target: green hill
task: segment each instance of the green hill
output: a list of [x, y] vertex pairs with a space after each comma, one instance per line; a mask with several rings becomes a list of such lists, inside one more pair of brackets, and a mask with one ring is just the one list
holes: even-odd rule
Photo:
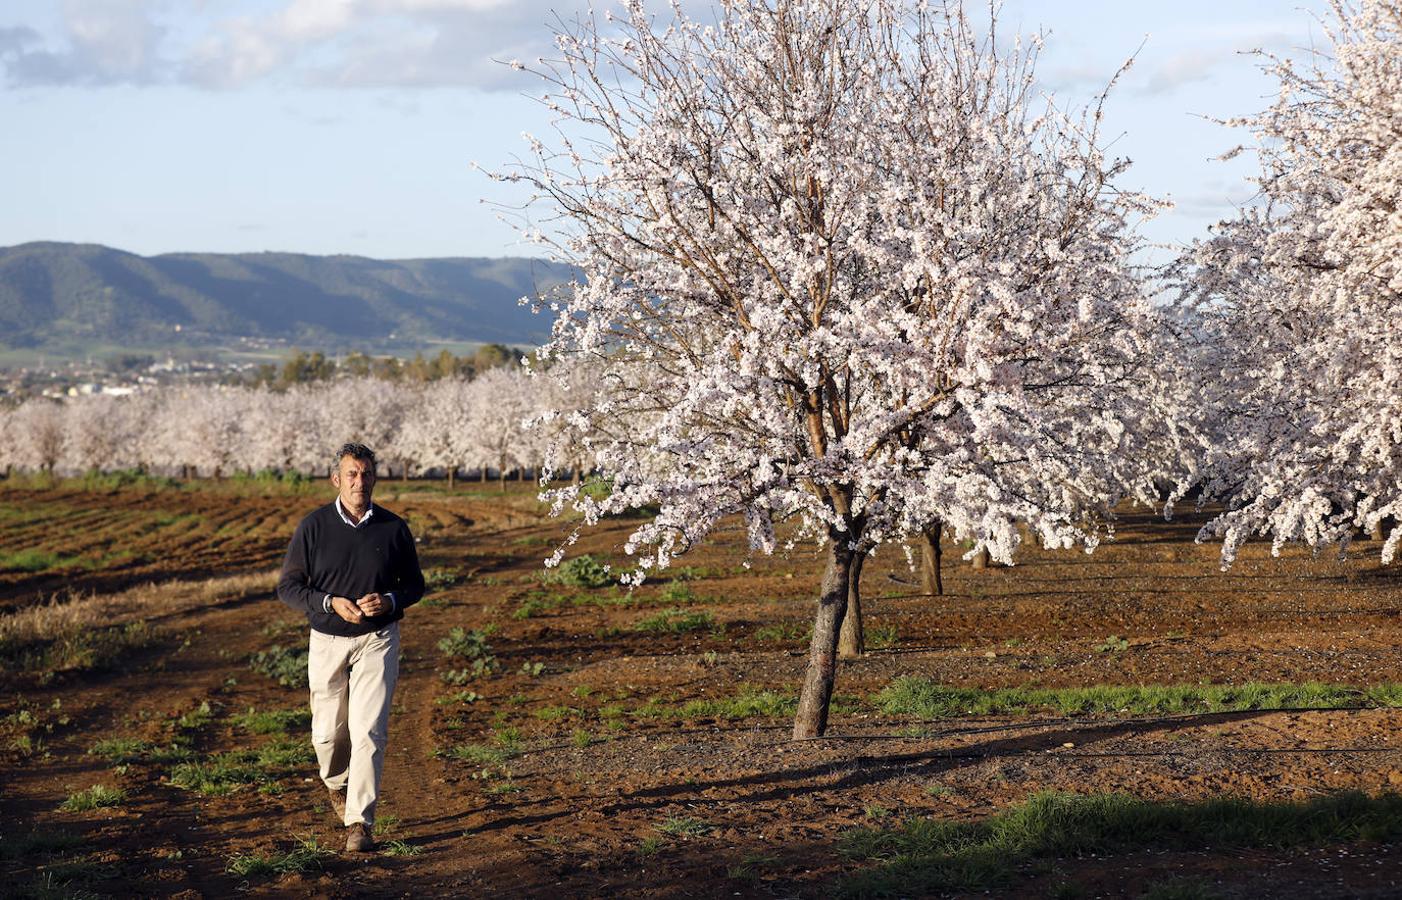
[[375, 349], [389, 345], [406, 346], [430, 340], [477, 341], [524, 345], [541, 342], [549, 333], [550, 321], [517, 304], [521, 296], [538, 294], [569, 278], [568, 267], [525, 258], [451, 258], [390, 261], [351, 256], [315, 256], [286, 253], [225, 254], [181, 253], [144, 257], [98, 245], [39, 242], [0, 249], [0, 349], [61, 349], [94, 344], [145, 347], [217, 344], [242, 337], [269, 339], [328, 349]]

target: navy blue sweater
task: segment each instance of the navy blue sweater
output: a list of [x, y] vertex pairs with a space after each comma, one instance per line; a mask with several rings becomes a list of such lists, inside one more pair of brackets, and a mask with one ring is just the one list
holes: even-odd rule
[[[369, 519], [358, 527], [350, 527], [341, 517], [333, 502], [308, 514], [297, 526], [285, 557], [278, 588], [278, 597], [291, 608], [305, 613], [313, 630], [332, 635], [357, 636], [372, 632], [402, 618], [404, 610], [421, 599], [425, 588], [413, 538], [404, 520], [378, 505]], [[325, 595], [345, 597], [353, 601], [373, 592], [394, 593], [394, 611], [353, 624], [342, 619], [335, 611], [324, 611]]]

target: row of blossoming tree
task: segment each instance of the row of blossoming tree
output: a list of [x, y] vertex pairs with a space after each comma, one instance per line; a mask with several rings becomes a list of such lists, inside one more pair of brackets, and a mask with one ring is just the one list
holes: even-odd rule
[[[595, 449], [614, 488], [607, 498], [569, 486], [546, 491], [556, 510], [579, 509], [585, 524], [635, 508], [656, 509], [626, 542], [639, 580], [702, 540], [723, 517], [743, 517], [753, 552], [773, 552], [779, 520], [795, 523], [790, 540], [815, 539], [827, 553], [794, 737], [822, 735], [844, 630], [860, 620], [854, 588], [864, 556], [887, 541], [935, 541], [943, 530], [1008, 564], [1027, 534], [1050, 547], [1095, 549], [1123, 499], [1169, 505], [1195, 486], [1226, 508], [1201, 534], [1224, 537], [1224, 564], [1251, 533], [1321, 545], [1398, 516], [1401, 467], [1402, 107], [1402, 6], [1395, 0], [1334, 1], [1330, 52], [1299, 63], [1268, 58], [1282, 85], [1276, 105], [1250, 120], [1260, 139], [1262, 203], [1194, 247], [1167, 275], [1182, 299], [1168, 309], [1147, 300], [1166, 283], [1136, 269], [1137, 224], [1161, 205], [1118, 184], [1127, 163], [1106, 156], [1099, 129], [1107, 91], [1085, 109], [1069, 111], [1036, 91], [1037, 37], [1006, 40], [991, 21], [971, 23], [958, 0], [720, 0], [710, 22], [688, 17], [678, 6], [659, 19], [642, 0], [625, 0], [621, 20], [589, 18], [557, 35], [558, 58], [521, 66], [541, 75], [560, 123], [552, 141], [532, 140], [532, 159], [496, 177], [528, 183], [557, 227], [532, 233], [583, 274], [560, 298], [547, 360], [593, 360], [603, 373], [599, 392], [566, 420], [571, 439]], [[1382, 556], [1389, 561], [1401, 534], [1394, 526]]]
[[[283, 391], [261, 388], [213, 386], [170, 387], [124, 397], [105, 395], [81, 396], [61, 402], [38, 398], [11, 409], [0, 409], [0, 472], [16, 468], [65, 474], [137, 469], [160, 474], [216, 477], [258, 471], [318, 475], [327, 473], [332, 450], [346, 440], [361, 440], [377, 450], [388, 472], [446, 474], [450, 480], [460, 471], [486, 473], [542, 469], [554, 436], [548, 428], [527, 425], [548, 411], [567, 410], [587, 380], [557, 377], [564, 371], [536, 379], [517, 366], [489, 369], [473, 379], [447, 378], [421, 385], [365, 377], [297, 385]], [[572, 447], [556, 443], [557, 466], [577, 475], [593, 464]]]

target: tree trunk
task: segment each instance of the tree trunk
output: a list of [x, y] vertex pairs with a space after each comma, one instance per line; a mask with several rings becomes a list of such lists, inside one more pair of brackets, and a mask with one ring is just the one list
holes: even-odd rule
[[505, 493], [505, 488], [507, 473], [505, 469], [505, 463], [503, 459], [499, 464], [498, 472], [499, 488], [501, 492]]
[[479, 482], [485, 484], [488, 479], [488, 470], [484, 463], [479, 470]]
[[834, 530], [830, 535], [827, 564], [824, 575], [810, 645], [809, 658], [795, 719], [793, 736], [796, 740], [821, 736], [826, 728], [830, 701], [835, 681], [838, 641], [846, 608], [853, 554], [848, 545], [852, 535]]
[[456, 466], [450, 465], [448, 469], [447, 477], [448, 481], [448, 488], [450, 492], [454, 489], [456, 477]]
[[973, 558], [970, 564], [972, 568], [981, 570], [989, 568], [991, 559], [988, 549], [983, 547]]
[[941, 596], [943, 592], [941, 564], [942, 560], [941, 533], [943, 524], [937, 520], [935, 524], [923, 531], [923, 541], [921, 551], [921, 577], [924, 593], [933, 596]]
[[851, 563], [849, 575], [847, 608], [842, 624], [838, 646], [838, 657], [843, 658], [859, 657], [865, 652], [863, 615], [860, 597], [860, 579], [867, 553], [855, 553]]

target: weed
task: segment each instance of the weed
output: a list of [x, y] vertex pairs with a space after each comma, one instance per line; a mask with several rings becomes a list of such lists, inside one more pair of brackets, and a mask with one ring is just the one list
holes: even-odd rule
[[88, 789], [72, 793], [61, 805], [59, 809], [70, 812], [79, 812], [119, 806], [126, 801], [128, 795], [124, 790], [101, 785], [94, 785]]
[[294, 730], [303, 730], [310, 726], [311, 712], [305, 708], [278, 710], [257, 711], [251, 707], [244, 713], [231, 716], [231, 722], [238, 727], [256, 734], [284, 734]]
[[248, 661], [250, 669], [272, 679], [285, 687], [294, 688], [304, 688], [308, 687], [307, 672], [308, 650], [300, 648], [286, 648], [280, 645], [274, 645], [266, 650], [253, 653]]
[[417, 857], [425, 851], [421, 845], [412, 844], [400, 839], [387, 841], [383, 846], [382, 853], [387, 856], [398, 857]]
[[1099, 653], [1118, 653], [1127, 650], [1129, 646], [1128, 640], [1112, 634], [1102, 643], [1095, 646], [1095, 651]]
[[613, 578], [605, 568], [591, 556], [586, 554], [567, 561], [554, 570], [546, 573], [541, 579], [547, 583], [590, 589], [605, 587], [613, 582]]
[[869, 804], [863, 807], [864, 816], [869, 819], [881, 820], [891, 816], [891, 811], [887, 808], [878, 804]]
[[654, 615], [636, 622], [630, 629], [635, 632], [661, 634], [679, 634], [705, 630], [717, 631], [717, 625], [712, 615], [707, 612], [687, 612], [677, 608], [669, 608], [660, 611]]
[[674, 581], [665, 585], [659, 592], [660, 599], [668, 603], [681, 605], [708, 602], [708, 598], [704, 598], [696, 595], [688, 584]]
[[756, 853], [748, 853], [739, 862], [727, 867], [727, 877], [733, 880], [746, 881], [757, 881], [759, 877], [759, 868], [772, 866], [779, 861], [779, 857], [772, 854]]
[[649, 836], [640, 841], [635, 853], [641, 858], [647, 858], [656, 854], [663, 846], [663, 839], [654, 835], [655, 836]]
[[280, 637], [286, 634], [302, 632], [306, 627], [306, 623], [304, 619], [280, 618], [267, 623], [262, 630], [262, 634], [267, 637]]
[[199, 706], [175, 719], [173, 726], [178, 732], [198, 732], [210, 723], [213, 719], [213, 713], [209, 703], [206, 699]]
[[545, 667], [544, 663], [527, 661], [523, 662], [519, 672], [529, 677], [537, 677], [543, 672]]
[[736, 695], [730, 697], [689, 701], [674, 712], [673, 717], [689, 720], [708, 718], [734, 720], [755, 717], [769, 718], [792, 715], [796, 709], [796, 697], [743, 684]]
[[445, 656], [473, 659], [491, 658], [491, 647], [487, 640], [495, 631], [495, 627], [490, 625], [480, 629], [466, 630], [460, 626], [452, 628], [446, 636], [439, 640], [437, 647]]
[[770, 642], [779, 642], [794, 641], [806, 638], [810, 627], [798, 622], [783, 622], [761, 627], [756, 630], [753, 636], [755, 640]]
[[594, 739], [588, 730], [580, 728], [573, 731], [571, 739], [573, 746], [580, 749], [586, 748], [592, 744]]
[[535, 711], [535, 717], [543, 721], [557, 721], [579, 715], [581, 710], [572, 707], [560, 705], [548, 705]]
[[435, 705], [468, 704], [473, 703], [482, 698], [476, 692], [469, 690], [463, 690], [454, 693], [438, 697], [435, 701]]
[[265, 855], [256, 853], [236, 854], [229, 858], [226, 869], [229, 873], [239, 877], [259, 877], [300, 873], [322, 868], [324, 860], [334, 857], [334, 852], [320, 845], [313, 835], [298, 839], [294, 847], [289, 850]]
[[714, 826], [700, 819], [688, 816], [674, 816], [666, 819], [655, 826], [656, 830], [666, 834], [687, 837], [695, 837], [704, 835], [713, 830]]
[[211, 754], [205, 762], [184, 762], [175, 766], [170, 775], [170, 784], [206, 796], [223, 796], [248, 785], [266, 785], [304, 766], [314, 759], [311, 747], [302, 741], [277, 741], [254, 750], [242, 750]]
[[577, 686], [571, 690], [571, 695], [579, 699], [584, 699], [589, 697], [594, 692], [591, 686], [582, 684]]
[[864, 631], [866, 648], [873, 649], [888, 649], [897, 645], [898, 630], [895, 625], [874, 625]]
[[143, 761], [154, 747], [148, 742], [130, 738], [111, 738], [98, 741], [90, 747], [88, 752], [113, 764], [125, 764]]
[[423, 572], [426, 592], [433, 591], [439, 591], [457, 584], [461, 577], [457, 571], [443, 567], [434, 567]]

